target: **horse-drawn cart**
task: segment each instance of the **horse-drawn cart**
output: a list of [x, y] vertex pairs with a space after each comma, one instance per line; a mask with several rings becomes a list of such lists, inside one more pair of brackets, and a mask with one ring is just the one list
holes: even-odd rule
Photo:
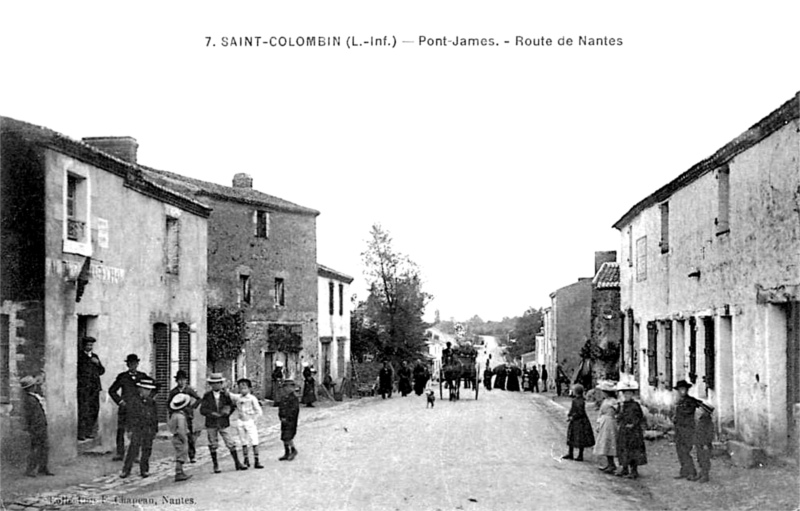
[[439, 385], [440, 391], [440, 399], [443, 399], [443, 391], [446, 387], [449, 391], [449, 400], [456, 400], [460, 398], [460, 390], [462, 385], [462, 381], [473, 388], [475, 393], [475, 399], [478, 399], [481, 374], [479, 364], [477, 360], [478, 353], [476, 349], [468, 345], [461, 347], [456, 347], [451, 349], [451, 353], [442, 362], [442, 367], [440, 371]]

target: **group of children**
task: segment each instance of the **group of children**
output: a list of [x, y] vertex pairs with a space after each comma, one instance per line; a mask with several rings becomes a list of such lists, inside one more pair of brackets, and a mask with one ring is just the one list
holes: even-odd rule
[[[599, 412], [597, 438], [595, 438], [592, 426], [585, 409], [584, 388], [579, 383], [572, 388], [574, 396], [568, 416], [567, 443], [569, 450], [561, 459], [583, 461], [583, 449], [593, 447], [595, 456], [606, 456], [607, 464], [599, 469], [605, 473], [632, 479], [638, 479], [638, 467], [647, 463], [644, 430], [647, 424], [641, 405], [633, 398], [639, 384], [633, 382], [601, 382], [596, 388], [604, 394], [604, 400], [599, 403]], [[712, 406], [688, 395], [691, 384], [681, 379], [675, 387], [679, 395], [673, 418], [676, 448], [681, 468], [677, 479], [705, 482], [709, 481], [713, 435]], [[700, 473], [696, 471], [691, 455], [692, 447], [696, 448]], [[700, 411], [700, 418], [695, 420], [696, 409]], [[615, 462], [615, 456], [620, 466], [618, 470]], [[578, 449], [578, 455], [574, 457], [574, 449]], [[621, 394], [621, 401], [617, 400], [617, 394]]]

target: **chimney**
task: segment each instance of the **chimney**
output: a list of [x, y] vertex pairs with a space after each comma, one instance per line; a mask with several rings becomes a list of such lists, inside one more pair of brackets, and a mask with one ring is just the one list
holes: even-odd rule
[[253, 185], [253, 178], [249, 174], [243, 173], [236, 173], [233, 178], [233, 188], [247, 188], [252, 189]]
[[92, 146], [106, 153], [131, 163], [137, 163], [137, 154], [138, 144], [135, 138], [127, 136], [119, 137], [85, 137], [81, 140], [87, 144]]
[[596, 251], [595, 254], [595, 265], [594, 274], [596, 275], [603, 263], [608, 262], [616, 262], [616, 251]]

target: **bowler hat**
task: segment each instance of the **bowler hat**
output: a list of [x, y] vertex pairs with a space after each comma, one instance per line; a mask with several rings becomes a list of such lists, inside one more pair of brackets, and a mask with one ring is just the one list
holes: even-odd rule
[[224, 383], [225, 379], [222, 373], [211, 373], [207, 380], [208, 383]]
[[685, 380], [681, 380], [676, 383], [675, 388], [675, 389], [684, 388], [688, 390], [692, 387], [692, 384], [688, 382]]
[[39, 383], [36, 377], [28, 375], [29, 376], [25, 376], [20, 379], [20, 385], [22, 389], [24, 389], [35, 385]]
[[186, 406], [190, 403], [192, 398], [188, 394], [178, 393], [173, 398], [169, 404], [170, 409], [175, 410], [180, 410]]
[[135, 354], [132, 353], [127, 356], [125, 362], [127, 363], [134, 362], [138, 362], [140, 361], [139, 357]]
[[181, 369], [179, 370], [178, 370], [174, 378], [176, 379], [174, 380], [183, 379], [187, 379], [188, 381], [188, 376], [185, 370]]
[[150, 390], [154, 390], [156, 389], [156, 385], [154, 380], [150, 378], [142, 378], [142, 379], [138, 381], [136, 385], [141, 388], [150, 389]]

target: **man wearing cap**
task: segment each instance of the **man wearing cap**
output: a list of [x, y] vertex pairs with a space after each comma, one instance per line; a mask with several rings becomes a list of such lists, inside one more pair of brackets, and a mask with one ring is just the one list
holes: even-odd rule
[[31, 446], [26, 475], [30, 477], [35, 477], [39, 474], [46, 475], [55, 475], [48, 469], [48, 459], [49, 451], [47, 429], [46, 406], [44, 398], [41, 393], [39, 380], [32, 376], [25, 376], [20, 381], [20, 386], [25, 393], [23, 397], [24, 403], [24, 410], [25, 428], [30, 436]]
[[225, 379], [221, 373], [212, 373], [207, 380], [213, 389], [205, 393], [201, 401], [200, 413], [205, 417], [205, 423], [208, 439], [209, 449], [213, 464], [213, 473], [220, 473], [217, 456], [218, 437], [221, 436], [235, 463], [236, 470], [247, 470], [239, 461], [235, 443], [228, 430], [230, 423], [230, 417], [234, 409], [234, 404], [228, 392], [222, 389]]
[[176, 386], [170, 391], [168, 398], [168, 402], [172, 402], [176, 395], [181, 394], [187, 395], [190, 400], [189, 405], [181, 408], [185, 416], [188, 430], [187, 439], [188, 437], [188, 458], [190, 463], [195, 463], [196, 454], [195, 437], [193, 425], [194, 411], [200, 404], [201, 397], [197, 393], [192, 387], [188, 385], [188, 375], [183, 369], [177, 371], [175, 378], [176, 382]]
[[86, 336], [81, 339], [82, 351], [78, 354], [77, 377], [78, 419], [78, 441], [94, 437], [94, 431], [99, 411], [99, 396], [101, 389], [101, 383], [100, 376], [104, 374], [105, 370], [99, 358], [93, 351], [96, 338]]
[[691, 384], [684, 380], [676, 382], [675, 388], [679, 394], [674, 413], [673, 420], [675, 431], [675, 442], [677, 454], [680, 465], [680, 472], [674, 479], [684, 479], [695, 480], [698, 476], [691, 455], [695, 440], [695, 412], [702, 402], [688, 394]]
[[121, 478], [129, 477], [135, 458], [139, 456], [140, 475], [144, 478], [149, 477], [149, 460], [152, 450], [152, 444], [158, 429], [158, 415], [156, 403], [152, 396], [156, 388], [155, 380], [146, 376], [139, 379], [136, 384], [138, 395], [126, 402], [127, 423], [131, 433], [131, 440], [125, 458]]
[[144, 378], [149, 378], [146, 374], [137, 370], [138, 366], [140, 360], [136, 354], [129, 354], [126, 358], [126, 362], [128, 370], [118, 374], [114, 382], [108, 390], [109, 395], [119, 407], [118, 416], [118, 421], [116, 437], [116, 453], [112, 460], [117, 461], [122, 460], [125, 454], [125, 433], [129, 428], [127, 417], [127, 404], [139, 395], [137, 388], [137, 382]]

